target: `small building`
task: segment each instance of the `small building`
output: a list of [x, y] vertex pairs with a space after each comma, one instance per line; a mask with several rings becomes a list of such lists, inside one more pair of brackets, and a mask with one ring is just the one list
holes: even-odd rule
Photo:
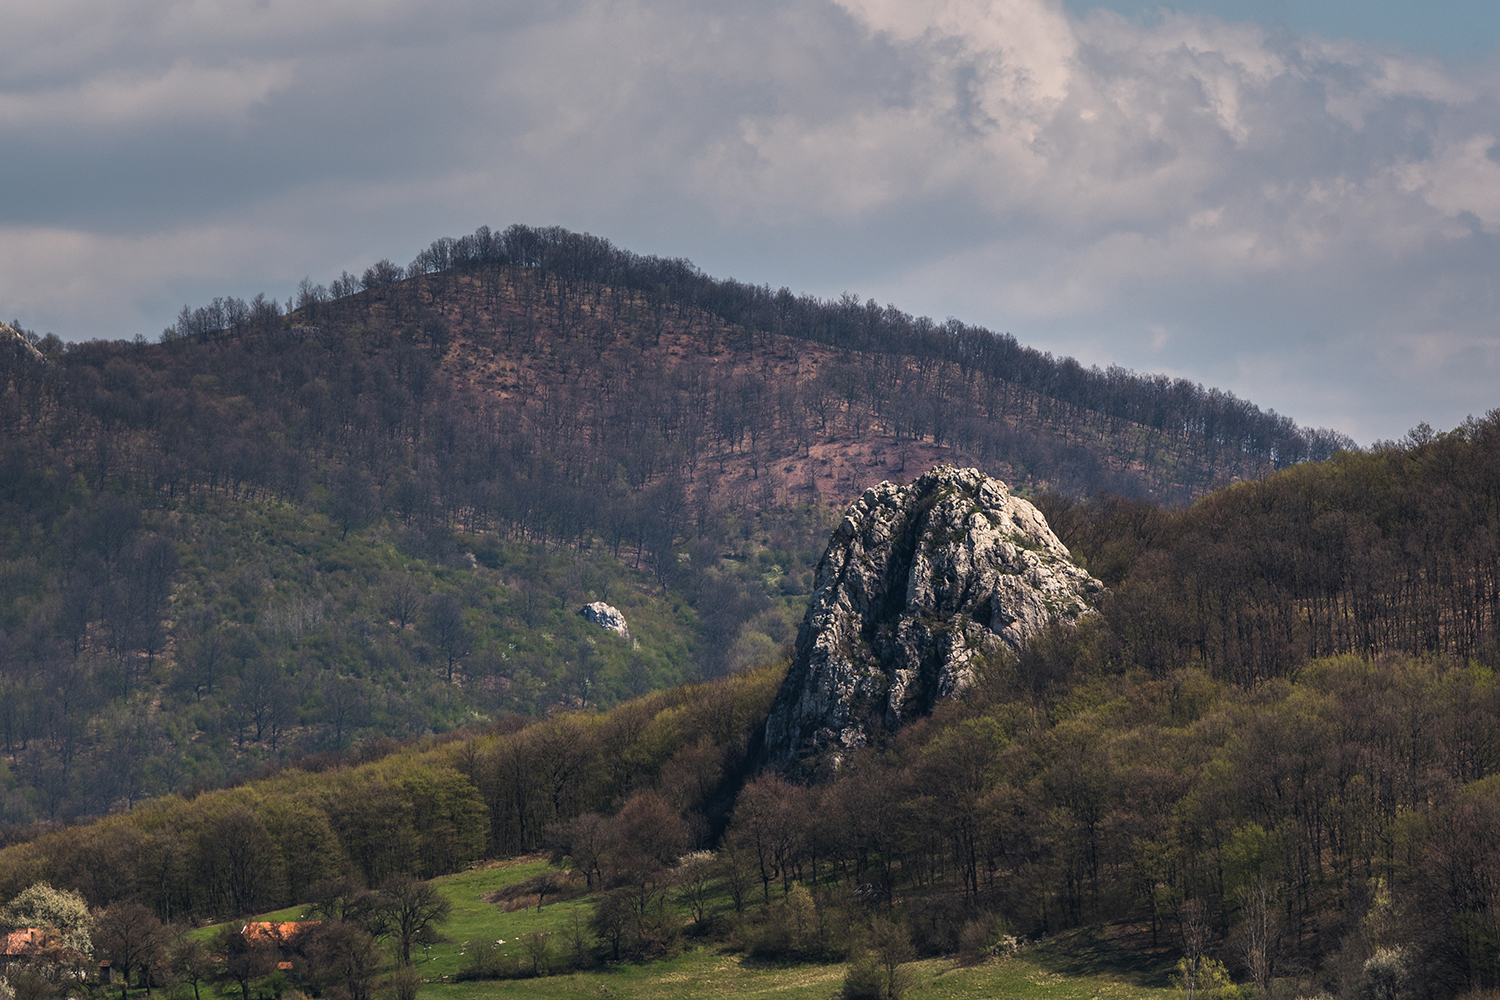
[[21, 928], [0, 936], [0, 964], [29, 960], [41, 949], [44, 938], [44, 930], [39, 928]]

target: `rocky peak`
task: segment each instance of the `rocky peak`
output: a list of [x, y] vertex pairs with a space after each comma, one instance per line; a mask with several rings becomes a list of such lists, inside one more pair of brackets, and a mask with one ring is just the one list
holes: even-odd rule
[[976, 658], [1003, 648], [1017, 651], [1053, 620], [1074, 621], [1091, 612], [1088, 600], [1103, 591], [1100, 583], [1072, 562], [1070, 554], [1032, 503], [1011, 495], [1005, 484], [976, 470], [943, 466], [902, 487], [886, 482], [870, 489], [847, 510], [819, 564], [812, 599], [798, 635], [795, 659], [766, 723], [762, 760], [782, 768], [806, 756], [847, 750], [868, 743], [879, 729], [893, 730], [971, 684]]

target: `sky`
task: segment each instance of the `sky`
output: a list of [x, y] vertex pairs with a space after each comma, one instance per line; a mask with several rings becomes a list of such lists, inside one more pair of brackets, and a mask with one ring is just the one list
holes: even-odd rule
[[385, 257], [404, 264], [433, 239], [518, 222], [587, 231], [638, 252], [688, 257], [710, 274], [830, 297], [848, 291], [910, 312], [980, 324], [1060, 355], [1188, 378], [1365, 443], [1398, 438], [1421, 421], [1443, 430], [1500, 405], [1500, 10], [1491, 0], [1190, 0], [1168, 5], [1121, 0], [236, 0], [14, 0], [0, 5], [0, 315], [67, 339], [157, 337], [183, 305], [261, 291], [286, 299], [305, 275], [321, 283]]

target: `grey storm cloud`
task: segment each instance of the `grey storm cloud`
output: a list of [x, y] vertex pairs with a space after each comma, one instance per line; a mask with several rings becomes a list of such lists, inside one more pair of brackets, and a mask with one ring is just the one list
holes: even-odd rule
[[1248, 24], [1166, 14], [1146, 22], [1099, 10], [1080, 19], [1050, 0], [753, 0], [732, 5], [642, 0], [546, 3], [57, 1], [6, 6], [0, 28], [0, 311], [72, 338], [158, 332], [182, 305], [219, 294], [286, 293], [304, 273], [323, 279], [381, 257], [408, 258], [434, 237], [516, 221], [584, 228], [638, 251], [689, 256], [710, 272], [828, 295], [849, 288], [915, 312], [960, 316], [1087, 362], [1165, 371], [1222, 386], [1309, 423], [1335, 426], [1364, 440], [1398, 435], [1421, 419], [1444, 427], [1500, 404], [1500, 330], [1495, 301], [1500, 264], [1500, 83], [1494, 62], [1458, 67], [1396, 48], [1300, 36]]

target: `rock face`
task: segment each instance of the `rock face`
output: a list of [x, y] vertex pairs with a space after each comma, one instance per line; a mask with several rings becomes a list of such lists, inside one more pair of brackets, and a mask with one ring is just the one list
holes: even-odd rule
[[813, 597], [798, 635], [795, 659], [765, 726], [762, 763], [783, 768], [805, 757], [842, 752], [868, 743], [880, 728], [891, 731], [972, 683], [975, 658], [1003, 647], [1017, 650], [1053, 620], [1075, 621], [1091, 611], [1086, 599], [1103, 592], [1102, 584], [1076, 565], [1035, 506], [1010, 494], [1005, 484], [974, 470], [939, 467], [905, 488], [886, 482], [867, 490], [847, 511], [818, 566]]
[[8, 345], [35, 361], [46, 363], [48, 359], [19, 332], [8, 324], [0, 322], [0, 344]]
[[619, 610], [601, 601], [591, 603], [580, 609], [580, 613], [589, 621], [605, 629], [616, 633], [626, 639], [630, 639], [630, 632], [625, 618]]

